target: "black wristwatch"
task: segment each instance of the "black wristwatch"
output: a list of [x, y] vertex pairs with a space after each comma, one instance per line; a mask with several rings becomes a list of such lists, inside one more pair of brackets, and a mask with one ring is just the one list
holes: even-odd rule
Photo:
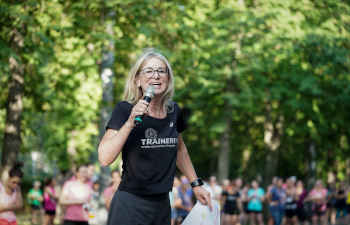
[[201, 178], [199, 178], [197, 179], [191, 183], [190, 182], [190, 186], [193, 190], [194, 187], [201, 186], [204, 184]]

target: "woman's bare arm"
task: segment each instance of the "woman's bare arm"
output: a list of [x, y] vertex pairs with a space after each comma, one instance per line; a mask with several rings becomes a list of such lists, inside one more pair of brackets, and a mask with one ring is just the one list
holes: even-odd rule
[[148, 115], [149, 111], [147, 110], [148, 102], [144, 100], [140, 100], [133, 108], [128, 120], [127, 125], [125, 124], [117, 131], [113, 129], [108, 129], [105, 134], [100, 143], [98, 149], [99, 160], [102, 166], [109, 166], [113, 162], [114, 162], [119, 155], [123, 148], [127, 139], [131, 132], [131, 128], [135, 127], [134, 120], [136, 116], [141, 115]]
[[0, 203], [0, 212], [11, 211], [19, 211], [23, 209], [23, 200], [20, 188], [18, 185], [16, 196], [16, 199], [15, 204], [9, 206], [5, 206]]

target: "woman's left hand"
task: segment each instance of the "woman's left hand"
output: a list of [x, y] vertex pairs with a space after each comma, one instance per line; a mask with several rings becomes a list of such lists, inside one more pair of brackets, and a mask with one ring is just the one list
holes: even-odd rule
[[193, 191], [197, 199], [204, 205], [210, 204], [209, 205], [210, 210], [212, 210], [212, 205], [210, 197], [210, 193], [207, 191], [201, 186], [198, 186], [193, 188]]

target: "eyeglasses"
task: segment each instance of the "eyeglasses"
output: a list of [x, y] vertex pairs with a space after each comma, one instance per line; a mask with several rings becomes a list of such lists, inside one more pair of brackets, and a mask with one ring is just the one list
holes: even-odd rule
[[168, 77], [168, 69], [166, 68], [160, 68], [157, 70], [152, 70], [154, 69], [146, 68], [148, 69], [144, 69], [139, 72], [140, 73], [142, 72], [145, 77], [148, 78], [152, 78], [154, 75], [156, 71], [157, 71], [158, 75], [161, 77]]

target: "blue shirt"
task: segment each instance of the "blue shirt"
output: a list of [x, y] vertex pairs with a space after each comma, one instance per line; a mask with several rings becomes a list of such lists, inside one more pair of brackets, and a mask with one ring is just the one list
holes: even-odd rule
[[255, 197], [250, 200], [247, 207], [249, 211], [261, 211], [262, 209], [262, 204], [260, 200], [260, 198], [264, 196], [265, 195], [265, 191], [261, 188], [256, 189], [258, 190], [252, 189], [251, 188], [248, 192], [248, 197], [252, 197], [255, 193]]

